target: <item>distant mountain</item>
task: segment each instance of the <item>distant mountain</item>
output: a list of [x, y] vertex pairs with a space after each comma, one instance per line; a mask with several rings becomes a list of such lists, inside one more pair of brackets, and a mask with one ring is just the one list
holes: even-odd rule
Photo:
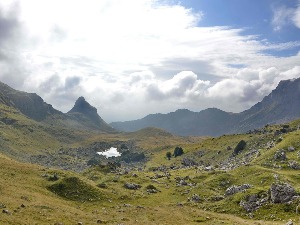
[[55, 109], [49, 104], [45, 102], [41, 97], [34, 93], [29, 93], [21, 91], [16, 90], [1, 82], [0, 83], [0, 103], [5, 105], [10, 106], [15, 108], [28, 117], [36, 121], [45, 123], [53, 125], [59, 125], [75, 129], [89, 129], [101, 131], [106, 132], [114, 132], [114, 129], [107, 124], [98, 114], [96, 108], [92, 106], [82, 97], [77, 100], [73, 108], [66, 114], [59, 111]]
[[174, 134], [185, 136], [192, 135], [208, 135], [213, 136], [220, 135], [227, 132], [228, 128], [232, 123], [235, 118], [231, 114], [215, 108], [211, 108], [198, 112], [193, 112], [186, 109], [180, 109], [174, 112], [166, 114], [152, 114], [147, 116], [142, 119], [132, 121], [122, 122], [114, 122], [110, 124], [113, 128], [123, 131], [128, 131], [132, 132], [147, 127], [155, 127], [163, 129]]
[[75, 103], [74, 107], [66, 114], [75, 120], [81, 122], [85, 121], [85, 125], [89, 127], [97, 129], [97, 128], [101, 128], [101, 130], [108, 132], [112, 132], [115, 130], [110, 126], [98, 115], [97, 110], [96, 108], [92, 106], [86, 101], [84, 97], [79, 97]]
[[110, 124], [113, 128], [123, 131], [135, 131], [147, 127], [158, 127], [174, 134], [186, 136], [191, 135], [199, 135], [204, 136], [208, 135], [213, 136], [217, 136], [230, 133], [241, 133], [253, 129], [259, 128], [267, 124], [271, 124], [287, 122], [300, 117], [300, 78], [297, 79], [281, 81], [275, 90], [274, 90], [260, 102], [249, 109], [240, 113], [230, 113], [214, 108], [207, 109], [199, 112], [193, 112], [186, 109], [182, 109], [166, 114], [152, 114], [138, 120], [122, 122], [114, 122]]

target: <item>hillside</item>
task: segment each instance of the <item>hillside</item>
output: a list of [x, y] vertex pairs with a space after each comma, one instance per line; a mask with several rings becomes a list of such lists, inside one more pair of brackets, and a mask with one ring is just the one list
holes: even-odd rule
[[24, 115], [28, 116], [28, 117], [37, 121], [41, 121], [47, 118], [47, 116], [54, 115], [62, 115], [61, 111], [55, 110], [52, 106], [52, 105], [45, 103], [41, 97], [34, 93], [28, 93], [16, 90], [1, 82], [0, 83], [0, 95], [2, 100], [1, 103], [10, 106], [14, 107], [21, 111]]
[[[171, 224], [223, 224], [227, 225], [252, 224], [286, 224], [290, 220], [295, 222], [299, 220], [296, 208], [300, 202], [297, 196], [300, 190], [299, 179], [300, 160], [298, 155], [300, 146], [298, 128], [300, 120], [287, 124], [267, 126], [262, 129], [253, 131], [249, 134], [233, 135], [225, 135], [218, 138], [209, 138], [187, 142], [164, 131], [153, 128], [147, 128], [136, 133], [122, 134], [111, 134], [107, 136], [97, 135], [80, 142], [80, 148], [71, 148], [70, 152], [91, 151], [93, 146], [99, 148], [93, 150], [100, 151], [102, 145], [104, 149], [112, 145], [131, 150], [135, 141], [146, 139], [148, 144], [142, 149], [135, 148], [137, 152], [143, 151], [147, 158], [142, 164], [138, 163], [118, 165], [119, 159], [115, 158], [107, 162], [101, 161], [80, 173], [20, 163], [0, 153], [0, 188], [2, 197], [0, 203], [2, 214], [0, 218], [0, 223], [7, 224], [41, 224], [45, 223], [54, 224]], [[166, 152], [174, 150], [175, 146], [181, 146], [184, 152], [181, 156], [166, 158]], [[65, 157], [64, 151], [68, 149], [67, 145], [61, 150], [53, 151], [55, 158]], [[233, 154], [237, 145], [242, 140], [246, 141], [246, 146], [237, 153]], [[164, 139], [166, 144], [160, 143], [158, 147], [154, 137]], [[176, 139], [178, 143], [174, 146], [166, 145], [168, 141], [174, 142]], [[276, 188], [283, 188], [284, 192], [276, 192]], [[34, 137], [29, 137], [28, 141], [34, 141]], [[278, 151], [284, 152], [284, 158]], [[7, 131], [2, 129], [3, 135]], [[81, 161], [74, 162], [80, 165]], [[75, 156], [70, 155], [70, 159]]]
[[267, 124], [273, 124], [287, 122], [300, 117], [300, 78], [292, 80], [281, 81], [275, 90], [274, 90], [260, 102], [249, 109], [240, 113], [228, 113], [218, 109], [213, 108], [204, 110], [199, 112], [192, 112], [186, 109], [173, 112], [166, 114], [152, 114], [138, 120], [122, 122], [114, 122], [110, 124], [113, 128], [123, 131], [132, 132], [147, 127], [158, 127], [177, 135], [190, 136], [188, 135], [201, 136], [218, 136], [223, 134], [240, 133], [253, 129], [262, 127]]
[[103, 132], [114, 132], [114, 129], [109, 126], [98, 114], [96, 108], [92, 106], [81, 96], [75, 103], [74, 107], [66, 114], [59, 111], [55, 109], [49, 104], [45, 102], [41, 97], [34, 93], [29, 93], [16, 90], [3, 83], [0, 82], [0, 103], [14, 108], [18, 110], [23, 114], [31, 119], [36, 121], [45, 123], [49, 125], [53, 125], [65, 127], [72, 129], [93, 130]]
[[[129, 133], [103, 132], [92, 129], [75, 129], [71, 126], [63, 126], [63, 117], [55, 122], [49, 124], [50, 119], [59, 118], [61, 114], [47, 116], [46, 120], [38, 121], [24, 115], [6, 95], [2, 95], [0, 106], [0, 188], [1, 195], [0, 206], [1, 211], [0, 224], [131, 224], [211, 224], [224, 225], [255, 224], [289, 224], [297, 222], [300, 202], [300, 185], [299, 181], [300, 159], [300, 120], [295, 120], [289, 123], [274, 125], [267, 125], [259, 129], [252, 129], [246, 133], [224, 135], [217, 137], [189, 137], [177, 136], [159, 128], [152, 127]], [[96, 109], [86, 102], [84, 98], [79, 98], [68, 116], [80, 115], [88, 121], [100, 121]], [[228, 126], [234, 115], [215, 109], [203, 110], [201, 116], [206, 118], [218, 115], [216, 123], [220, 123], [226, 118], [228, 123], [222, 126]], [[98, 154], [114, 147], [122, 156], [107, 158]], [[179, 110], [173, 114], [174, 118], [185, 114], [188, 110]], [[279, 97], [273, 97], [269, 102], [273, 102]]]

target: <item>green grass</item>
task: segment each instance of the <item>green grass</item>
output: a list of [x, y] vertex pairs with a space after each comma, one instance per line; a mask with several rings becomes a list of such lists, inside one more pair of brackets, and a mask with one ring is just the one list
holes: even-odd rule
[[[250, 215], [239, 205], [240, 201], [253, 194], [267, 194], [272, 183], [277, 182], [276, 175], [279, 181], [290, 183], [300, 194], [300, 178], [299, 171], [290, 169], [285, 162], [274, 162], [273, 157], [277, 149], [286, 149], [291, 145], [297, 149], [293, 152], [287, 152], [287, 160], [294, 160], [300, 163], [297, 153], [300, 149], [299, 131], [295, 130], [300, 121], [290, 122], [290, 127], [293, 131], [282, 136], [282, 141], [276, 143], [275, 147], [266, 150], [266, 143], [271, 140], [278, 140], [279, 136], [274, 136], [274, 131], [282, 128], [281, 125], [268, 126], [264, 134], [251, 134], [225, 135], [216, 138], [202, 137], [177, 137], [158, 129], [152, 128], [144, 129], [138, 132], [130, 133], [107, 134], [92, 132], [71, 130], [58, 126], [51, 126], [33, 121], [11, 108], [0, 104], [0, 135], [1, 139], [0, 146], [1, 151], [0, 158], [0, 204], [4, 204], [11, 214], [0, 214], [0, 224], [53, 224], [60, 222], [67, 224], [76, 224], [80, 221], [86, 224], [96, 224], [99, 219], [105, 224], [248, 224], [284, 224], [290, 219], [299, 222], [295, 209], [299, 202], [295, 202], [291, 204], [267, 204]], [[13, 159], [28, 160], [29, 155], [50, 153], [59, 158], [58, 152], [60, 148], [69, 148], [85, 146], [90, 146], [93, 142], [102, 142], [118, 141], [131, 141], [135, 143], [139, 151], [146, 154], [147, 160], [145, 164], [140, 164], [136, 167], [143, 167], [142, 171], [135, 168], [127, 174], [120, 174], [97, 167], [90, 168], [82, 173], [50, 169], [40, 166], [18, 162]], [[240, 167], [229, 171], [220, 171], [216, 166], [230, 157], [236, 145], [240, 140], [245, 140], [247, 144], [245, 149], [238, 154], [237, 159], [242, 160], [250, 150], [259, 149], [261, 154], [253, 159], [249, 165]], [[165, 173], [151, 171], [150, 168], [160, 166], [181, 165], [181, 160], [186, 157], [192, 159], [204, 166], [211, 165], [217, 169], [210, 171], [193, 168], [182, 168], [169, 171], [172, 176], [152, 179], [157, 174], [163, 175]], [[233, 185], [240, 185], [248, 182], [252, 187], [243, 192], [225, 198], [224, 194], [227, 188]], [[167, 151], [173, 152], [176, 146], [183, 147], [184, 155], [169, 160], [165, 157]], [[142, 185], [139, 190], [128, 190], [123, 185], [128, 182]], [[188, 186], [177, 186], [176, 177], [186, 178]], [[201, 200], [197, 203], [188, 200], [195, 194], [199, 195]], [[148, 193], [147, 189], [154, 186], [159, 191], [155, 193]], [[52, 181], [48, 179], [56, 173], [60, 179]], [[70, 156], [65, 162], [73, 160]], [[83, 163], [80, 159], [76, 163]], [[232, 150], [227, 150], [229, 145]]]
[[103, 197], [99, 190], [96, 188], [77, 177], [66, 177], [52, 185], [48, 186], [48, 189], [59, 196], [60, 196], [69, 200], [86, 202], [84, 201], [98, 201], [102, 199], [103, 199]]

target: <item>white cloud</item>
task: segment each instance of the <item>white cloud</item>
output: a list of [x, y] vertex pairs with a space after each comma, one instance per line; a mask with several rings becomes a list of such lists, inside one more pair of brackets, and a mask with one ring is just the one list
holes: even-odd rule
[[287, 25], [292, 24], [299, 28], [300, 28], [300, 0], [298, 0], [298, 6], [295, 8], [289, 8], [284, 5], [273, 7], [273, 14], [272, 23], [274, 31], [278, 31], [282, 30], [283, 27]]
[[[202, 27], [196, 26], [204, 16], [203, 12], [196, 13], [182, 6], [169, 4], [165, 1], [151, 0], [101, 0], [78, 1], [56, 0], [27, 0], [14, 4], [10, 1], [1, 2], [0, 7], [3, 11], [0, 15], [0, 19], [7, 28], [7, 35], [0, 34], [0, 79], [16, 88], [31, 92], [36, 92], [55, 107], [65, 112], [71, 109], [77, 97], [84, 96], [93, 105], [97, 107], [100, 115], [107, 121], [134, 119], [152, 113], [173, 111], [179, 108], [187, 108], [198, 111], [210, 107], [217, 107], [230, 111], [240, 111], [260, 100], [277, 85], [280, 79], [298, 77], [300, 55], [280, 58], [263, 54], [267, 49], [280, 51], [300, 46], [300, 42], [279, 43], [275, 44], [260, 40], [256, 35], [243, 35], [243, 29], [234, 29], [230, 27]], [[284, 7], [274, 14], [274, 26], [283, 27], [291, 18]], [[242, 69], [231, 65], [243, 65]], [[293, 14], [296, 22], [298, 14]]]
[[287, 8], [286, 6], [282, 5], [283, 6], [275, 7], [273, 9], [273, 17], [272, 21], [273, 29], [276, 31], [280, 31], [283, 27], [292, 22], [293, 18], [294, 10], [293, 8]]
[[297, 9], [295, 10], [293, 20], [295, 24], [299, 29], [300, 27], [300, 1], [299, 1]]

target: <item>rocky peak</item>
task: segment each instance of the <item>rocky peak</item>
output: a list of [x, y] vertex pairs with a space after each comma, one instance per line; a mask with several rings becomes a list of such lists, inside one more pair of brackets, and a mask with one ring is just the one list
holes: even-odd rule
[[101, 130], [110, 132], [115, 130], [112, 129], [99, 115], [98, 116], [97, 109], [91, 105], [86, 101], [84, 97], [80, 96], [76, 101], [74, 106], [67, 114], [80, 121], [85, 121], [86, 125], [89, 126], [95, 127], [98, 129], [100, 128]]
[[97, 114], [97, 109], [89, 104], [85, 99], [85, 98], [81, 96], [82, 97], [79, 97], [76, 101], [74, 107], [68, 112], [70, 113], [74, 113], [78, 112], [77, 113], [89, 114], [93, 113], [91, 114]]

